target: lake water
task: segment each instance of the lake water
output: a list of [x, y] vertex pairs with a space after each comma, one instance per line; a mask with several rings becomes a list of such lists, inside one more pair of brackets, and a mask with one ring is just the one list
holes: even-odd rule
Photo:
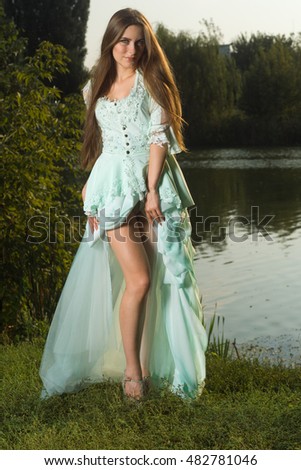
[[272, 349], [295, 363], [301, 363], [300, 345], [301, 341], [301, 148], [292, 148], [254, 149], [226, 149], [194, 151], [188, 156], [180, 156], [179, 160], [196, 204], [190, 213], [193, 230], [192, 236], [196, 252], [195, 265], [199, 288], [202, 295], [206, 325], [210, 322], [215, 309], [217, 315], [225, 318], [224, 329], [225, 337], [232, 341], [255, 347], [260, 353]]

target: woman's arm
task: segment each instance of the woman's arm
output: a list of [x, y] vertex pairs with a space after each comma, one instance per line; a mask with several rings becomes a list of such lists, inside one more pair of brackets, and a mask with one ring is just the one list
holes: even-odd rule
[[150, 153], [148, 173], [147, 180], [147, 184], [148, 192], [146, 196], [145, 209], [146, 215], [148, 220], [151, 225], [155, 219], [159, 223], [165, 220], [163, 213], [161, 212], [159, 194], [157, 190], [157, 185], [164, 165], [167, 149], [167, 144], [158, 145], [156, 144], [150, 144]]
[[[96, 218], [97, 217], [94, 217], [88, 216], [88, 220], [90, 228], [92, 233], [97, 230], [98, 226], [98, 222]], [[82, 196], [83, 202], [85, 201], [86, 193], [87, 182], [86, 182], [82, 190]]]
[[86, 190], [87, 182], [86, 182], [82, 190], [82, 199], [84, 203], [86, 195]]

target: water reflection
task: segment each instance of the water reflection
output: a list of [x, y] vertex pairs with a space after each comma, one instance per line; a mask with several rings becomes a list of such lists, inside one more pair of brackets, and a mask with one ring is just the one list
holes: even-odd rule
[[[301, 226], [301, 169], [250, 169], [246, 170], [238, 169], [228, 169], [196, 168], [184, 171], [197, 207], [190, 211], [194, 229], [193, 238], [198, 245], [198, 236], [210, 243], [212, 236], [219, 236], [222, 227], [229, 227], [229, 221], [235, 217], [248, 219], [251, 224], [244, 224], [244, 230], [250, 233], [251, 229], [255, 230], [256, 226], [262, 222], [262, 226], [275, 237], [287, 237]], [[212, 233], [208, 233], [208, 225], [215, 216], [220, 222], [211, 224]], [[226, 245], [221, 243], [217, 250], [222, 248]], [[274, 216], [267, 218], [263, 221], [265, 216]], [[266, 226], [263, 222], [268, 222]], [[206, 228], [206, 219], [208, 223]]]
[[[283, 155], [284, 150], [267, 151], [261, 150], [258, 158], [258, 151], [223, 150], [197, 153], [192, 156], [193, 163], [187, 159], [180, 163], [197, 206], [190, 211], [193, 230], [192, 236], [196, 251], [196, 270], [206, 312], [210, 317], [217, 303], [217, 313], [226, 317], [225, 327], [226, 333], [230, 339], [237, 338], [242, 341], [252, 339], [259, 335], [278, 335], [301, 326], [300, 314], [301, 310], [300, 280], [301, 242], [301, 149], [292, 149], [287, 151], [287, 161]], [[279, 161], [279, 154], [284, 161], [282, 166]], [[246, 162], [241, 158], [244, 151]], [[231, 161], [230, 168], [225, 164]], [[266, 158], [263, 165], [264, 154]]]

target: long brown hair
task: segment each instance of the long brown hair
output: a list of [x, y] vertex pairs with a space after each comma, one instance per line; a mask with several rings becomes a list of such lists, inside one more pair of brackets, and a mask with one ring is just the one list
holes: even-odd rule
[[110, 19], [102, 40], [100, 57], [91, 73], [91, 94], [87, 110], [84, 131], [84, 139], [82, 147], [82, 167], [90, 169], [101, 152], [102, 144], [101, 132], [95, 117], [95, 108], [98, 98], [107, 94], [115, 80], [117, 72], [114, 58], [112, 53], [112, 49], [122, 36], [126, 28], [132, 25], [142, 26], [144, 35], [145, 47], [137, 65], [142, 72], [145, 85], [153, 99], [166, 111], [178, 142], [181, 149], [186, 151], [183, 139], [182, 130], [183, 121], [181, 104], [179, 94], [169, 62], [156, 37], [148, 20], [139, 11], [129, 8], [117, 11]]

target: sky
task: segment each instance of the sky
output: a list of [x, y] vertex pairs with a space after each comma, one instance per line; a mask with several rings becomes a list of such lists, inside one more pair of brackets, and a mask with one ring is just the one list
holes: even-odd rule
[[286, 34], [301, 32], [301, 0], [127, 0], [90, 0], [90, 12], [88, 22], [86, 40], [87, 53], [85, 64], [88, 68], [92, 67], [99, 55], [101, 40], [109, 20], [114, 13], [123, 8], [129, 7], [137, 9], [146, 16], [154, 28], [160, 22], [173, 32], [185, 31], [195, 35], [201, 28], [200, 22], [202, 19], [211, 20], [222, 31], [224, 43], [230, 43], [242, 33], [249, 35], [258, 32], [270, 34]]

